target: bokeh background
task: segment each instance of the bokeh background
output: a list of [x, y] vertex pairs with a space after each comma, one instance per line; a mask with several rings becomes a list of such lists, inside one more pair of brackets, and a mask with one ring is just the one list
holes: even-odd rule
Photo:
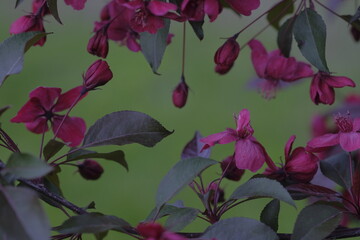
[[[232, 116], [244, 108], [250, 109], [252, 125], [255, 131], [255, 137], [263, 144], [274, 161], [278, 163], [283, 156], [284, 144], [292, 134], [298, 135], [294, 146], [304, 146], [311, 136], [310, 121], [313, 115], [327, 111], [331, 107], [315, 106], [311, 101], [309, 95], [310, 79], [306, 79], [278, 92], [276, 98], [270, 101], [263, 99], [256, 89], [249, 87], [249, 81], [256, 76], [250, 60], [250, 52], [248, 47], [243, 48], [231, 72], [224, 76], [217, 75], [214, 71], [213, 57], [216, 49], [224, 43], [222, 38], [231, 36], [278, 1], [270, 1], [264, 4], [249, 17], [240, 17], [226, 8], [216, 21], [210, 24], [207, 20], [204, 26], [205, 38], [200, 43], [188, 25], [187, 32], [186, 67], [186, 79], [191, 89], [187, 105], [182, 109], [174, 108], [171, 99], [172, 91], [180, 80], [181, 68], [181, 40], [182, 24], [173, 23], [170, 31], [175, 34], [172, 44], [167, 48], [160, 70], [161, 76], [154, 75], [141, 53], [133, 53], [126, 48], [111, 42], [107, 60], [114, 74], [114, 79], [100, 90], [91, 92], [73, 111], [70, 115], [85, 118], [88, 127], [105, 114], [121, 110], [132, 110], [144, 112], [161, 122], [169, 130], [175, 132], [153, 148], [148, 148], [138, 145], [103, 147], [95, 149], [104, 152], [120, 149], [124, 151], [131, 171], [127, 172], [122, 167], [112, 162], [100, 160], [106, 172], [98, 181], [85, 181], [72, 166], [63, 167], [60, 177], [62, 189], [66, 198], [80, 206], [86, 205], [95, 200], [97, 211], [123, 218], [135, 226], [147, 216], [154, 206], [157, 187], [162, 178], [179, 159], [184, 146], [193, 136], [198, 129], [204, 136], [222, 131], [228, 127], [236, 127]], [[39, 86], [60, 87], [65, 91], [82, 83], [82, 74], [96, 58], [86, 52], [87, 40], [92, 36], [93, 22], [98, 20], [99, 11], [108, 1], [88, 0], [84, 10], [76, 11], [59, 0], [59, 12], [64, 25], [59, 24], [50, 16], [46, 17], [45, 29], [51, 33], [44, 47], [32, 47], [25, 57], [24, 69], [20, 74], [9, 77], [0, 89], [0, 106], [11, 105], [12, 107], [1, 118], [2, 126], [16, 142], [22, 151], [38, 154], [41, 136], [28, 132], [23, 124], [16, 124], [8, 122], [28, 99], [28, 92]], [[350, 76], [358, 85], [360, 73], [358, 58], [359, 46], [352, 39], [349, 33], [349, 27], [346, 23], [318, 7], [328, 25], [327, 58], [329, 67], [335, 74]], [[26, 1], [14, 10], [14, 0], [2, 0], [0, 3], [1, 41], [9, 37], [9, 27], [14, 20], [30, 11], [31, 0]], [[243, 216], [258, 219], [262, 209], [269, 200], [257, 200], [239, 205], [229, 216]], [[282, 204], [280, 216], [280, 232], [291, 232], [297, 214], [303, 203], [299, 202], [297, 210]], [[239, 36], [238, 40], [241, 45], [245, 43], [268, 23], [263, 18]], [[264, 43], [268, 50], [276, 49], [276, 31], [270, 27], [257, 38]], [[179, 194], [173, 201], [181, 198], [188, 207], [200, 207], [200, 200], [187, 188]], [[212, 152], [212, 158], [220, 161], [233, 153], [233, 144], [215, 146]], [[44, 204], [52, 226], [60, 225], [66, 218], [62, 212]], [[336, 10], [341, 13], [352, 14], [354, 10], [354, 1], [343, 1], [342, 6]], [[349, 92], [360, 94], [359, 89], [337, 89], [337, 104], [341, 103], [341, 99]], [[206, 229], [207, 224], [200, 220], [184, 230], [197, 232]], [[221, 172], [219, 166], [214, 166], [207, 171], [206, 177], [208, 181], [218, 176]], [[239, 183], [224, 180], [225, 195], [229, 196]], [[107, 239], [131, 239], [117, 233], [111, 233]], [[10, 153], [0, 148], [0, 158], [5, 162]], [[300, 59], [304, 60], [294, 44], [292, 54]], [[249, 171], [241, 182], [253, 175]], [[83, 239], [95, 239], [90, 234]]]

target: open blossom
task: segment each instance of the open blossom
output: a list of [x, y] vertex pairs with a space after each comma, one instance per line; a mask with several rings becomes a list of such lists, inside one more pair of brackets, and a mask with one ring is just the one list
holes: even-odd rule
[[61, 94], [61, 88], [40, 87], [36, 88], [29, 94], [30, 99], [20, 110], [15, 117], [11, 119], [11, 122], [20, 123], [24, 123], [28, 130], [34, 133], [39, 134], [48, 131], [48, 122], [50, 122], [54, 133], [57, 133], [57, 137], [61, 139], [70, 146], [74, 147], [78, 145], [82, 142], [86, 130], [86, 126], [84, 120], [78, 117], [73, 117], [67, 116], [64, 121], [64, 115], [59, 115], [58, 113], [70, 108], [79, 97], [82, 90], [82, 86], [74, 88], [63, 94]]
[[215, 145], [216, 144], [226, 144], [235, 141], [235, 163], [238, 169], [248, 169], [254, 172], [261, 168], [265, 161], [269, 164], [273, 164], [271, 160], [265, 150], [263, 146], [252, 136], [254, 131], [250, 124], [250, 114], [247, 109], [243, 109], [239, 114], [237, 118], [237, 126], [236, 130], [231, 128], [227, 128], [227, 130], [219, 133], [213, 134], [201, 139], [201, 142], [205, 143], [203, 150]]
[[280, 87], [281, 81], [286, 82], [292, 82], [304, 78], [308, 77], [313, 76], [313, 72], [310, 65], [305, 63], [296, 61], [296, 59], [292, 57], [286, 58], [281, 54], [280, 50], [275, 50], [268, 53], [260, 41], [254, 39], [248, 42], [252, 52], [251, 53], [252, 62], [255, 70], [259, 78], [263, 80], [260, 87], [265, 98], [270, 99], [274, 97], [276, 92], [276, 88]]
[[228, 39], [227, 40], [216, 52], [214, 58], [214, 60], [216, 64], [215, 71], [220, 74], [226, 74], [232, 67], [234, 63], [237, 58], [240, 51], [240, 47], [236, 40], [235, 36]]
[[111, 80], [113, 76], [112, 72], [109, 67], [109, 66], [106, 61], [101, 60], [97, 60], [89, 67], [87, 71], [83, 77], [83, 84], [85, 89], [84, 91], [86, 92], [94, 89], [99, 86], [105, 85], [107, 82]]
[[317, 74], [315, 74], [312, 80], [310, 88], [310, 96], [312, 100], [316, 105], [320, 103], [332, 105], [334, 103], [335, 99], [335, 93], [334, 88], [341, 88], [346, 86], [355, 87], [356, 84], [349, 78], [340, 76], [333, 76], [327, 73], [319, 71]]
[[[26, 15], [21, 17], [12, 23], [10, 29], [10, 33], [13, 34], [17, 34], [27, 32], [36, 31], [45, 32], [44, 26], [43, 23], [43, 19], [39, 13], [39, 15], [31, 14], [30, 15]], [[33, 45], [38, 45], [42, 46], [45, 44], [46, 40], [46, 36], [44, 36]]]
[[177, 10], [177, 6], [174, 4], [160, 1], [156, 0], [147, 1], [141, 0], [134, 0], [132, 1], [125, 2], [121, 5], [133, 10], [132, 15], [130, 18], [130, 25], [133, 30], [139, 33], [147, 31], [148, 33], [154, 34], [161, 28], [165, 26], [163, 17], [171, 17], [176, 16], [168, 12]]
[[166, 230], [160, 224], [156, 223], [140, 223], [136, 228], [136, 229], [139, 233], [141, 236], [145, 237], [145, 240], [187, 240], [186, 238], [182, 237], [182, 236]]
[[312, 153], [306, 151], [304, 147], [298, 147], [292, 151], [292, 145], [295, 140], [296, 136], [291, 136], [287, 142], [285, 148], [285, 162], [284, 166], [280, 167], [275, 167], [275, 165], [270, 165], [263, 174], [271, 178], [275, 179], [279, 181], [286, 181], [296, 183], [306, 183], [311, 181], [316, 173], [318, 168], [318, 164], [319, 158]]
[[330, 133], [319, 136], [314, 138], [307, 143], [307, 150], [313, 152], [320, 152], [325, 150], [329, 147], [334, 146], [340, 144], [341, 148], [348, 152], [354, 151], [360, 148], [360, 118], [353, 119], [348, 115], [340, 115], [335, 117], [335, 121], [338, 128], [338, 133]]

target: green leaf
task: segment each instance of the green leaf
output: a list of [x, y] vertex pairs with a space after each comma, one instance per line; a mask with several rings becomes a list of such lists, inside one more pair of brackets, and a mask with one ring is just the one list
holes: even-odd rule
[[[170, 215], [175, 212], [178, 208], [179, 207], [170, 204], [166, 204], [162, 206], [159, 212], [157, 208], [154, 208], [151, 212], [147, 217], [145, 220], [145, 222], [155, 221], [158, 219], [162, 218], [162, 217]], [[156, 220], [155, 218], [156, 216]]]
[[52, 171], [52, 167], [42, 160], [36, 157], [29, 154], [16, 152], [11, 155], [6, 165], [6, 167], [3, 171], [6, 173], [10, 173], [10, 174], [14, 175], [15, 178], [20, 178], [31, 179], [38, 178], [44, 176]]
[[165, 228], [171, 231], [176, 232], [180, 231], [184, 228], [189, 224], [195, 220], [197, 216], [200, 212], [198, 209], [190, 208], [177, 208], [168, 218], [165, 224]]
[[313, 65], [321, 71], [329, 73], [329, 70], [326, 61], [325, 55], [326, 35], [326, 26], [321, 16], [315, 11], [311, 9], [305, 9], [300, 13], [295, 22], [293, 30], [295, 39], [301, 52], [306, 59]]
[[325, 176], [341, 186], [346, 189], [350, 189], [351, 187], [351, 177], [350, 170], [349, 157], [348, 153], [344, 152], [338, 154], [330, 156], [330, 157], [320, 161], [320, 165], [321, 171]]
[[201, 42], [202, 39], [203, 41], [204, 35], [203, 29], [202, 27], [204, 23], [204, 21], [189, 21], [190, 24], [194, 32]]
[[65, 145], [64, 143], [57, 141], [52, 139], [46, 144], [44, 148], [43, 153], [45, 160], [48, 160], [61, 150]]
[[47, 2], [48, 7], [52, 16], [61, 24], [62, 24], [62, 23], [59, 16], [58, 11], [57, 4], [57, 0], [46, 0]]
[[277, 43], [279, 48], [281, 52], [285, 57], [289, 57], [290, 55], [293, 37], [293, 29], [294, 23], [296, 19], [296, 16], [290, 18], [280, 27], [277, 38]]
[[290, 195], [284, 187], [277, 181], [265, 178], [254, 178], [245, 183], [237, 188], [230, 197], [230, 199], [239, 199], [256, 197], [268, 197], [277, 199], [285, 202], [295, 207], [296, 206], [293, 200]]
[[293, 233], [290, 240], [321, 240], [328, 236], [338, 225], [341, 219], [341, 211], [335, 208], [328, 205], [314, 204], [304, 208], [299, 214], [295, 224]]
[[50, 227], [48, 221], [39, 201], [36, 194], [31, 190], [19, 187], [0, 187], [0, 231], [2, 234], [3, 239], [26, 240], [46, 240], [50, 239]]
[[273, 7], [271, 9], [268, 13], [267, 15], [267, 19], [270, 25], [272, 25], [274, 28], [279, 29], [279, 23], [283, 17], [289, 14], [293, 13], [294, 9], [294, 2], [291, 0], [283, 0], [277, 4]]
[[211, 152], [210, 148], [201, 151], [203, 147], [205, 144], [200, 141], [202, 137], [203, 136], [199, 133], [201, 132], [196, 131], [194, 136], [186, 145], [183, 150], [181, 155], [181, 159], [191, 158], [198, 157], [209, 158]]
[[158, 74], [157, 71], [160, 65], [167, 46], [167, 39], [169, 31], [170, 25], [170, 20], [168, 19], [163, 19], [165, 24], [163, 28], [159, 29], [156, 34], [151, 34], [147, 32], [140, 33], [140, 40], [141, 50], [144, 56], [155, 74]]
[[96, 239], [97, 240], [102, 240], [107, 236], [108, 232], [109, 231], [104, 231], [106, 232], [102, 232], [94, 234], [94, 235]]
[[97, 121], [93, 126], [91, 126], [85, 136], [83, 144], [83, 148], [106, 145], [119, 145], [119, 146], [133, 143], [137, 143], [148, 147], [152, 147], [164, 138], [172, 133], [164, 128], [159, 122], [144, 113], [132, 111], [119, 111], [106, 115]]
[[113, 161], [118, 163], [121, 165], [128, 171], [128, 165], [125, 159], [125, 155], [123, 151], [119, 150], [113, 152], [107, 153], [99, 153], [94, 151], [84, 150], [80, 149], [72, 153], [67, 156], [67, 161], [73, 161], [83, 159], [95, 158], [99, 158]]
[[208, 239], [231, 240], [277, 240], [278, 238], [277, 234], [269, 227], [262, 223], [257, 221], [257, 220], [240, 217], [236, 217], [234, 218], [230, 218], [222, 220], [216, 223], [209, 227], [201, 237], [201, 239]]
[[124, 232], [124, 229], [130, 227], [129, 223], [122, 219], [114, 216], [105, 215], [98, 213], [90, 213], [88, 214], [84, 214], [72, 217], [68, 219], [61, 225], [52, 229], [62, 234], [86, 233], [99, 233], [104, 232], [109, 230], [113, 230], [117, 231]]
[[277, 232], [278, 228], [278, 220], [280, 208], [280, 201], [276, 199], [274, 199], [270, 201], [261, 212], [260, 221], [270, 227], [276, 232]]
[[24, 53], [35, 43], [40, 39], [46, 35], [46, 33], [40, 32], [26, 32], [24, 33], [16, 34], [7, 39], [0, 44], [0, 87], [7, 76], [21, 72], [23, 67], [24, 57]]
[[191, 158], [182, 160], [176, 163], [163, 179], [159, 185], [156, 196], [156, 205], [158, 209], [165, 203], [171, 199], [175, 195], [184, 187], [193, 181], [195, 177], [197, 177], [202, 171], [218, 162], [214, 160], [205, 158], [197, 157], [199, 158]]

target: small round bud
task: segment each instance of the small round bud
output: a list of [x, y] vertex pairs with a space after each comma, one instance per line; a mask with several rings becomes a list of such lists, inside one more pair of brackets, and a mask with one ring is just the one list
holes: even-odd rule
[[100, 164], [93, 160], [87, 159], [85, 161], [78, 165], [79, 172], [84, 179], [91, 180], [97, 180], [101, 176], [104, 171], [104, 170]]
[[176, 107], [181, 108], [185, 106], [187, 100], [188, 94], [188, 88], [189, 88], [184, 79], [184, 77], [182, 77], [181, 81], [173, 91], [172, 97], [173, 103]]

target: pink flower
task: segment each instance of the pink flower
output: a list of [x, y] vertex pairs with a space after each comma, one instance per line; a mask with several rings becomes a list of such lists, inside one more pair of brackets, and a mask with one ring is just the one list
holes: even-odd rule
[[173, 89], [172, 99], [174, 106], [180, 108], [184, 107], [187, 101], [188, 94], [188, 90], [189, 88], [185, 81], [184, 77], [182, 77], [180, 82], [174, 90]]
[[87, 50], [89, 53], [99, 57], [106, 58], [108, 53], [109, 46], [108, 43], [107, 28], [105, 25], [104, 27], [95, 32], [95, 34], [89, 41], [87, 46]]
[[145, 240], [188, 240], [180, 235], [167, 231], [160, 224], [156, 223], [140, 223], [136, 228], [136, 229], [139, 233], [141, 236], [145, 237]]
[[87, 0], [65, 0], [66, 5], [70, 5], [74, 8], [72, 9], [78, 10], [82, 10], [84, 7]]
[[[34, 133], [39, 134], [49, 131], [47, 122], [50, 121], [54, 133], [58, 131], [57, 137], [61, 139], [70, 146], [74, 147], [80, 144], [83, 140], [86, 128], [85, 121], [81, 118], [68, 116], [64, 121], [64, 116], [56, 113], [68, 109], [73, 105], [75, 101], [80, 95], [82, 90], [82, 86], [74, 88], [63, 94], [61, 94], [61, 89], [59, 88], [39, 87], [33, 90], [29, 95], [30, 99], [20, 110], [15, 117], [11, 119], [11, 122], [20, 123], [24, 123], [28, 130]], [[63, 123], [59, 129], [61, 122]]]
[[165, 27], [163, 17], [169, 17], [173, 15], [168, 12], [177, 10], [177, 6], [171, 3], [168, 3], [156, 0], [147, 1], [141, 0], [132, 0], [134, 1], [129, 1], [122, 4], [124, 6], [132, 10], [134, 12], [130, 18], [130, 25], [133, 30], [139, 33], [146, 31], [154, 35], [160, 28]]
[[237, 118], [237, 126], [236, 130], [229, 128], [226, 131], [210, 135], [200, 140], [205, 144], [202, 150], [206, 149], [217, 144], [226, 144], [235, 141], [235, 161], [237, 168], [242, 169], [248, 169], [254, 172], [261, 168], [265, 161], [269, 164], [273, 164], [271, 160], [264, 148], [253, 136], [254, 131], [250, 124], [250, 114], [247, 109], [243, 109], [239, 114]]
[[219, 0], [184, 0], [181, 5], [181, 12], [184, 17], [186, 17], [187, 20], [192, 21], [203, 21], [206, 13], [212, 23], [215, 20], [222, 10], [221, 4], [220, 4]]
[[345, 77], [335, 76], [331, 76], [330, 74], [323, 72], [320, 71], [316, 74], [315, 74], [312, 80], [310, 88], [310, 96], [313, 102], [317, 105], [320, 103], [332, 105], [334, 103], [335, 99], [335, 93], [334, 88], [341, 88], [346, 86], [355, 87], [356, 84], [349, 78]]
[[47, 4], [46, 0], [34, 0], [32, 3], [32, 11], [35, 15], [39, 15], [43, 17], [44, 16], [51, 13], [50, 12], [50, 11], [47, 5]]
[[94, 89], [99, 86], [105, 85], [106, 83], [112, 79], [113, 75], [106, 61], [101, 60], [97, 60], [89, 67], [87, 71], [83, 77], [83, 83], [85, 90], [83, 91], [89, 91]]
[[287, 142], [285, 148], [285, 165], [280, 168], [273, 165], [269, 166], [263, 174], [271, 178], [276, 179], [279, 181], [285, 181], [293, 183], [306, 183], [311, 181], [316, 173], [318, 168], [318, 157], [311, 153], [306, 151], [304, 147], [298, 147], [292, 151], [292, 145], [295, 140], [296, 136], [291, 136]]
[[235, 36], [230, 38], [215, 52], [214, 60], [216, 64], [215, 71], [220, 74], [226, 74], [232, 67], [234, 63], [237, 58], [240, 51], [240, 47], [236, 40]]
[[[43, 24], [43, 20], [41, 16], [32, 14], [30, 15], [22, 16], [14, 22], [12, 24], [10, 28], [10, 33], [13, 34], [17, 34], [27, 32], [36, 31], [45, 32], [45, 30]], [[35, 43], [34, 46], [37, 45], [43, 46], [44, 45], [46, 40], [46, 36], [45, 36]]]
[[339, 114], [339, 115], [335, 117], [336, 124], [339, 130], [338, 133], [330, 133], [319, 136], [314, 138], [307, 143], [307, 150], [313, 152], [320, 152], [325, 150], [329, 147], [334, 146], [340, 144], [342, 149], [348, 152], [354, 151], [360, 148], [360, 118], [351, 119], [349, 115], [344, 116]]
[[264, 80], [261, 85], [262, 90], [264, 98], [270, 99], [274, 97], [277, 88], [279, 87], [280, 81], [288, 82], [292, 82], [300, 79], [312, 76], [313, 72], [310, 65], [305, 63], [296, 61], [296, 59], [292, 57], [288, 58], [284, 57], [278, 49], [268, 53], [262, 44], [257, 40], [254, 39], [249, 42], [249, 45], [252, 51], [251, 56], [254, 67], [258, 77]]

